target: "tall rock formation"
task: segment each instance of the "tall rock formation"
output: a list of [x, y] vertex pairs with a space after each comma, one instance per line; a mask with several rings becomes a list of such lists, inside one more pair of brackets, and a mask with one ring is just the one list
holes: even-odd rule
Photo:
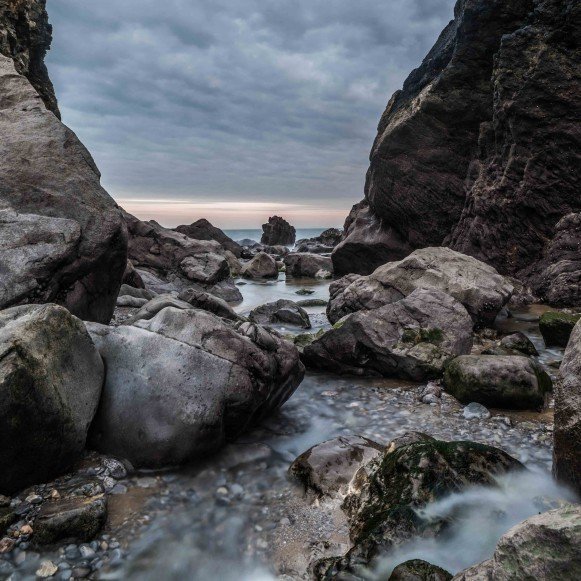
[[371, 154], [363, 203], [355, 207], [346, 224], [346, 237], [332, 255], [337, 273], [369, 273], [384, 261], [399, 259], [418, 247], [443, 244], [490, 263], [504, 274], [528, 273], [532, 264], [541, 259], [546, 243], [554, 236], [556, 224], [564, 215], [581, 210], [581, 197], [578, 192], [581, 162], [578, 120], [581, 115], [580, 57], [581, 6], [573, 0], [458, 0], [452, 20], [419, 67], [410, 74], [403, 87], [393, 95], [381, 119]]
[[0, 308], [25, 303], [58, 302], [81, 318], [106, 323], [110, 321], [126, 264], [127, 233], [119, 208], [100, 184], [100, 174], [91, 156], [72, 131], [59, 121], [56, 100], [42, 60], [51, 40], [51, 30], [48, 24], [44, 0], [0, 1], [0, 180]]
[[278, 216], [269, 217], [268, 223], [262, 225], [263, 233], [261, 239], [261, 243], [268, 246], [283, 245], [290, 245], [295, 243], [296, 237], [296, 231], [294, 227], [284, 219]]

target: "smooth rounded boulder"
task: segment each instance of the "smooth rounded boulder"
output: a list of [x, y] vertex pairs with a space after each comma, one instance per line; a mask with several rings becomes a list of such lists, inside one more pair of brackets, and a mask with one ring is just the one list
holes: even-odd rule
[[295, 252], [285, 256], [284, 261], [287, 276], [298, 278], [331, 278], [333, 271], [333, 267], [331, 258], [309, 253]]
[[53, 304], [14, 307], [0, 312], [0, 467], [0, 493], [9, 494], [27, 486], [54, 478], [79, 459], [85, 445], [88, 430], [97, 408], [104, 377], [104, 366], [99, 354], [83, 323], [64, 308]]
[[247, 263], [242, 266], [241, 274], [244, 278], [255, 279], [263, 279], [278, 278], [278, 268], [275, 259], [265, 252], [260, 252]]
[[283, 404], [303, 380], [304, 368], [294, 345], [256, 325], [247, 322], [236, 326], [210, 313], [196, 309], [182, 310], [171, 307], [164, 309], [151, 319], [138, 321], [134, 326], [108, 327], [96, 324], [87, 325], [106, 363], [107, 375], [99, 408], [92, 428], [91, 443], [97, 450], [127, 459], [136, 467], [153, 468], [175, 465], [201, 457], [216, 450], [226, 441], [234, 438], [251, 425]]
[[417, 250], [401, 261], [384, 264], [367, 276], [351, 275], [332, 284], [330, 288], [331, 297], [327, 310], [328, 319], [333, 323], [348, 314], [362, 310], [372, 310], [402, 299], [418, 288], [426, 288], [438, 290], [449, 294], [464, 306], [477, 326], [491, 325], [502, 308], [509, 300], [513, 291], [513, 287], [509, 280], [500, 274], [492, 267], [476, 259], [443, 247], [434, 247]]
[[517, 355], [463, 355], [451, 361], [446, 368], [444, 375], [445, 390], [463, 403], [477, 402], [485, 406], [504, 409], [539, 409], [544, 405], [546, 394], [552, 390], [552, 381], [540, 364], [529, 358]]
[[300, 327], [306, 329], [311, 329], [311, 323], [308, 313], [296, 303], [290, 300], [280, 299], [280, 300], [262, 305], [252, 310], [249, 315], [249, 320], [255, 323], [262, 324], [285, 324]]
[[448, 294], [435, 290], [418, 289], [404, 299], [374, 310], [365, 310], [348, 316], [337, 323], [333, 328], [304, 348], [303, 359], [307, 366], [332, 372], [405, 378], [418, 381], [440, 377], [447, 362], [458, 355], [469, 353], [472, 346], [472, 320], [464, 307]]
[[539, 321], [539, 329], [547, 347], [555, 346], [562, 347], [566, 347], [572, 332], [577, 322], [581, 319], [581, 315], [554, 311], [550, 311], [543, 314]]

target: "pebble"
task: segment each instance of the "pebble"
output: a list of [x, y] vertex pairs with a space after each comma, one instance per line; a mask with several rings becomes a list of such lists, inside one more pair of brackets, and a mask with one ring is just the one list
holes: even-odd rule
[[36, 575], [41, 578], [47, 578], [51, 577], [58, 571], [58, 567], [51, 561], [42, 561], [39, 568], [36, 572]]
[[91, 547], [87, 545], [81, 545], [80, 549], [80, 553], [83, 558], [87, 558], [89, 559], [95, 556], [95, 550]]
[[467, 419], [488, 419], [491, 415], [488, 409], [484, 406], [476, 402], [472, 402], [466, 406], [463, 410], [463, 417]]
[[124, 479], [127, 475], [127, 471], [123, 463], [113, 458], [108, 458], [104, 460], [104, 464], [107, 469], [112, 477], [116, 479]]
[[39, 504], [43, 502], [43, 498], [40, 496], [36, 494], [29, 495], [31, 496], [26, 497], [25, 501], [31, 504], [35, 505]]

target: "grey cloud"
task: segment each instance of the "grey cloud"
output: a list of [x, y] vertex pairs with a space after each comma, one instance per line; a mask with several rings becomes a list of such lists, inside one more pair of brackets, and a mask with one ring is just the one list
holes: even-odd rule
[[54, 44], [48, 62], [64, 118], [92, 151], [102, 172], [104, 184], [115, 197], [182, 198], [192, 200], [240, 200], [322, 202], [346, 208], [360, 198], [370, 149], [379, 117], [390, 95], [419, 62], [452, 16], [453, 0], [212, 0], [101, 0], [94, 2], [75, 0], [49, 0], [48, 9], [54, 28]]

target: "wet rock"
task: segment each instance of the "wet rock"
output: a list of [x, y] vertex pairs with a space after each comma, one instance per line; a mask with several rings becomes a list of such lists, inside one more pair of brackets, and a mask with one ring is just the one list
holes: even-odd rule
[[42, 578], [48, 578], [53, 576], [58, 570], [58, 566], [51, 561], [46, 560], [41, 562], [39, 569], [35, 573], [37, 577]]
[[92, 428], [92, 444], [96, 449], [130, 460], [135, 467], [156, 467], [174, 465], [200, 457], [219, 448], [225, 441], [236, 437], [249, 426], [282, 405], [302, 381], [304, 370], [295, 347], [261, 327], [248, 323], [235, 327], [210, 313], [196, 309], [182, 310], [171, 307], [164, 309], [151, 319], [138, 321], [135, 326], [109, 327], [90, 325], [89, 329], [107, 365], [107, 375], [100, 406]]
[[418, 398], [419, 401], [426, 404], [439, 403], [441, 397], [442, 391], [442, 387], [436, 382], [429, 382], [427, 386], [423, 387], [420, 391]]
[[499, 345], [507, 349], [517, 351], [530, 356], [538, 356], [538, 351], [530, 339], [521, 332], [517, 332], [502, 338]]
[[568, 505], [534, 516], [511, 528], [499, 541], [491, 559], [459, 573], [452, 578], [456, 581], [477, 581], [481, 580], [506, 581], [520, 579], [578, 579], [581, 574], [581, 507], [577, 505]]
[[296, 245], [294, 251], [300, 253], [325, 254], [330, 254], [334, 248], [331, 246], [326, 246], [319, 243], [311, 240], [300, 240]]
[[262, 244], [271, 246], [278, 245], [290, 245], [295, 243], [296, 237], [296, 230], [284, 219], [278, 216], [269, 217], [268, 223], [262, 225], [263, 232], [261, 240]]
[[264, 252], [260, 252], [247, 263], [243, 265], [241, 273], [243, 277], [253, 279], [274, 278], [278, 278], [278, 270], [276, 262], [274, 258]]
[[553, 471], [556, 478], [560, 481], [572, 487], [577, 493], [581, 495], [581, 456], [578, 451], [581, 441], [581, 322], [578, 322], [573, 331], [559, 371], [559, 377], [555, 387], [555, 403]]
[[463, 410], [463, 417], [470, 420], [473, 419], [486, 419], [490, 418], [491, 414], [486, 407], [476, 402], [472, 402], [466, 406]]
[[229, 303], [236, 303], [243, 300], [243, 296], [232, 278], [228, 278], [219, 282], [212, 286], [202, 287], [191, 286], [188, 288], [198, 288], [198, 290], [203, 290]]
[[292, 341], [302, 355], [305, 347], [311, 344], [315, 340], [320, 338], [324, 335], [325, 331], [324, 329], [320, 329], [315, 333], [303, 333], [296, 335], [287, 337]]
[[581, 317], [579, 314], [571, 314], [563, 312], [555, 312], [551, 311], [543, 314], [540, 319], [539, 324], [539, 329], [547, 347], [553, 346], [566, 347], [574, 327]]
[[98, 533], [105, 523], [107, 516], [107, 501], [104, 494], [92, 497], [71, 497], [56, 501], [44, 503], [35, 521], [34, 528], [34, 541], [38, 544], [52, 544], [65, 539], [73, 539], [78, 542], [84, 542], [92, 540]]
[[328, 301], [324, 299], [306, 299], [302, 300], [298, 300], [296, 304], [302, 307], [324, 307], [327, 305]]
[[308, 366], [339, 373], [370, 374], [407, 378], [419, 381], [441, 377], [445, 363], [456, 355], [470, 352], [472, 344], [472, 321], [465, 308], [449, 295], [437, 290], [418, 289], [403, 300], [372, 310], [365, 310], [351, 315], [340, 321], [329, 331], [304, 349], [303, 357]]
[[14, 307], [0, 312], [0, 465], [11, 469], [0, 471], [0, 492], [10, 493], [31, 484], [47, 480], [58, 474], [79, 458], [84, 447], [88, 429], [97, 408], [104, 376], [103, 363], [83, 323], [62, 307], [50, 304]]
[[252, 310], [249, 315], [249, 321], [260, 324], [278, 323], [296, 326], [306, 329], [310, 329], [311, 327], [309, 316], [305, 310], [292, 301], [283, 299], [260, 306]]
[[148, 301], [135, 314], [124, 321], [124, 325], [131, 325], [140, 320], [149, 320], [162, 310], [168, 307], [178, 308], [184, 310], [191, 309], [192, 305], [188, 302], [181, 300], [170, 294], [161, 294]]
[[447, 571], [435, 565], [419, 559], [413, 559], [400, 564], [395, 568], [390, 576], [388, 581], [449, 581], [453, 576]]
[[149, 300], [145, 298], [139, 298], [127, 295], [122, 295], [117, 298], [116, 305], [117, 307], [121, 307], [140, 308], [145, 305]]
[[332, 284], [330, 290], [331, 297], [327, 311], [329, 320], [333, 323], [349, 313], [365, 310], [372, 310], [397, 301], [407, 296], [417, 288], [429, 288], [445, 292], [464, 305], [476, 325], [492, 324], [498, 313], [510, 298], [513, 287], [507, 279], [497, 273], [495, 269], [471, 257], [453, 251], [447, 248], [437, 247], [418, 250], [399, 262], [384, 264], [368, 276], [360, 276], [352, 275]]
[[[127, 235], [120, 212], [114, 201], [100, 185], [100, 174], [89, 153], [71, 130], [61, 123], [55, 114], [47, 109], [39, 94], [26, 78], [17, 73], [12, 58], [0, 54], [0, 84], [2, 88], [2, 115], [0, 119], [0, 184], [0, 262], [2, 273], [0, 284], [0, 309], [23, 303], [60, 303], [81, 318], [106, 323], [110, 322], [127, 260]], [[42, 60], [50, 40], [50, 34], [45, 45], [36, 46], [37, 66], [46, 73]], [[24, 35], [20, 47], [28, 46], [40, 31], [36, 30], [28, 37]], [[36, 6], [37, 13], [46, 28], [46, 14], [43, 7]], [[4, 19], [8, 10], [5, 3], [0, 9], [0, 18]], [[25, 29], [23, 19], [17, 27], [21, 32]], [[0, 44], [4, 46], [6, 39], [4, 34]], [[23, 16], [27, 11], [20, 2]], [[0, 29], [4, 30], [4, 22], [0, 20]], [[13, 6], [14, 14], [21, 12]]]
[[284, 262], [286, 269], [287, 276], [299, 278], [327, 278], [330, 276], [322, 273], [329, 273], [331, 276], [333, 271], [331, 259], [326, 257], [307, 253], [290, 253], [285, 257]]
[[385, 448], [379, 444], [361, 436], [343, 436], [317, 444], [296, 458], [289, 468], [289, 474], [300, 482], [308, 490], [312, 491], [318, 496], [345, 497], [351, 488], [354, 477], [364, 466], [379, 455]]
[[186, 276], [188, 280], [202, 284], [212, 285], [226, 278], [230, 275], [230, 266], [225, 256], [212, 252], [207, 252], [185, 257], [182, 261], [179, 266], [182, 273]]
[[520, 356], [463, 355], [450, 362], [446, 368], [444, 376], [445, 390], [463, 403], [476, 402], [489, 407], [508, 409], [540, 409], [544, 404], [546, 394], [552, 390], [552, 381], [540, 364], [528, 358]]
[[191, 305], [192, 307], [204, 310], [215, 314], [220, 317], [232, 320], [238, 320], [239, 317], [226, 301], [208, 293], [194, 288], [190, 288], [183, 291], [178, 295], [178, 299]]
[[190, 238], [198, 240], [212, 240], [217, 242], [225, 249], [231, 252], [236, 258], [240, 257], [242, 250], [241, 245], [237, 243], [230, 238], [221, 230], [213, 225], [206, 219], [200, 219], [189, 225], [181, 225], [174, 229]]

